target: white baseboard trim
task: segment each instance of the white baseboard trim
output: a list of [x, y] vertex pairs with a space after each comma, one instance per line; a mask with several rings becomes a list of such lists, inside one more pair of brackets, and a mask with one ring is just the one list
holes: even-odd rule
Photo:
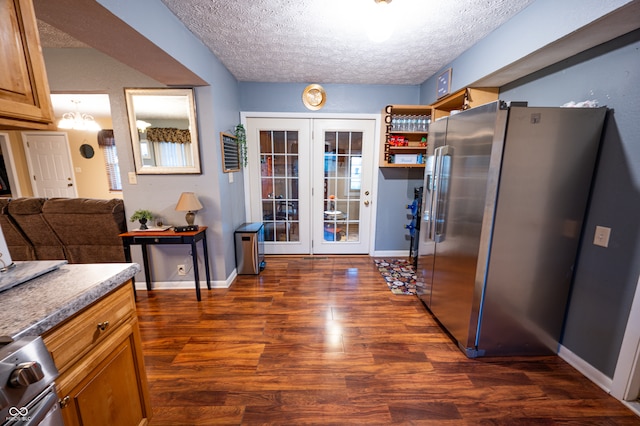
[[610, 392], [613, 380], [595, 368], [578, 356], [564, 346], [560, 345], [560, 349], [557, 355], [598, 386], [608, 393]]
[[611, 388], [614, 380], [608, 377], [596, 369], [564, 346], [560, 345], [558, 356], [564, 360], [588, 379], [615, 398], [621, 402], [637, 415], [640, 416], [640, 403], [635, 401], [626, 401], [618, 398], [611, 394]]
[[408, 249], [406, 250], [398, 250], [378, 251], [374, 251], [372, 255], [372, 257], [391, 258], [408, 258], [410, 254]]
[[[152, 282], [152, 286], [154, 290], [190, 289], [195, 289], [195, 284], [193, 280], [186, 280], [184, 281], [164, 281]], [[211, 288], [229, 288], [237, 276], [237, 271], [235, 268], [226, 280], [211, 280]], [[137, 280], [135, 284], [136, 290], [147, 290], [145, 280]], [[206, 280], [200, 280], [200, 289], [207, 289]]]
[[622, 400], [621, 402], [626, 406], [633, 412], [637, 415], [640, 416], [640, 403], [635, 401], [626, 401]]

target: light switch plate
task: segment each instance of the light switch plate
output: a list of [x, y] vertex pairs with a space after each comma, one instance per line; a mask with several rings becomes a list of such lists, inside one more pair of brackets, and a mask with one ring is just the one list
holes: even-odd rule
[[608, 247], [611, 229], [611, 228], [600, 226], [596, 226], [593, 244], [599, 246]]
[[129, 184], [137, 184], [137, 177], [135, 172], [128, 172], [128, 176]]

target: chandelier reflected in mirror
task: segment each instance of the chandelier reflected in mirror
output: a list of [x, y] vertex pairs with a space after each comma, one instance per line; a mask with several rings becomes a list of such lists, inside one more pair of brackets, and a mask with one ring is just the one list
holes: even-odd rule
[[79, 107], [80, 101], [76, 100], [71, 100], [71, 102], [75, 104], [76, 107], [74, 112], [68, 112], [64, 114], [58, 124], [58, 128], [63, 129], [67, 129], [91, 131], [100, 131], [101, 129], [100, 125], [95, 120], [93, 116], [79, 112]]

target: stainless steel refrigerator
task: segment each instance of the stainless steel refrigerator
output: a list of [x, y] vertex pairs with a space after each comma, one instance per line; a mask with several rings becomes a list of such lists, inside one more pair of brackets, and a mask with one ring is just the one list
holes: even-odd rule
[[557, 353], [580, 237], [607, 108], [508, 107], [499, 101], [471, 109], [434, 122], [430, 125], [423, 195], [422, 217], [417, 267], [419, 297], [468, 357], [515, 355], [532, 355]]

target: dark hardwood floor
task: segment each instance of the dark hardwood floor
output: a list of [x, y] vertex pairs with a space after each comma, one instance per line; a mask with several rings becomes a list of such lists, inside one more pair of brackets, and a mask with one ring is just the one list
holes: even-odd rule
[[195, 425], [214, 424], [237, 425], [271, 424], [278, 425], [322, 424], [423, 425], [639, 425], [640, 418], [558, 357], [467, 359], [414, 296], [392, 295], [370, 257], [286, 258], [267, 258], [267, 268], [258, 276], [239, 276], [229, 289], [203, 290], [202, 302], [197, 303], [194, 290], [139, 291], [137, 304], [153, 412], [152, 425]]

